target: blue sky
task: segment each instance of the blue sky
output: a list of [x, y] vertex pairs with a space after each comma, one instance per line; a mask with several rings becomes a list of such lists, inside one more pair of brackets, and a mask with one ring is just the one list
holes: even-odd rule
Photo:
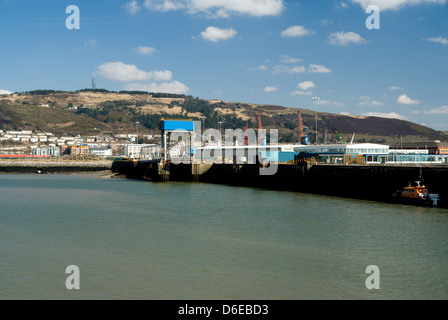
[[[82, 1], [44, 0], [0, 0], [0, 93], [41, 89], [74, 90], [90, 87], [92, 75], [96, 76], [97, 87], [112, 90], [137, 90], [181, 93], [206, 99], [280, 105], [314, 110], [313, 97], [318, 95], [317, 110], [325, 112], [359, 115], [374, 115], [404, 119], [440, 130], [448, 130], [448, 0], [350, 0], [336, 1], [322, 0], [304, 1], [268, 0], [108, 0]], [[368, 4], [379, 7], [380, 29], [367, 29], [366, 24]], [[80, 29], [67, 29], [66, 22], [70, 15], [65, 12], [68, 5], [76, 5], [80, 12]]]

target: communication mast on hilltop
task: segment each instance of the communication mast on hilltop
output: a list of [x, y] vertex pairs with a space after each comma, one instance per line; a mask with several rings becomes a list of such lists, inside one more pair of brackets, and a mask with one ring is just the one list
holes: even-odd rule
[[96, 90], [96, 85], [95, 74], [93, 74], [92, 77], [92, 90]]

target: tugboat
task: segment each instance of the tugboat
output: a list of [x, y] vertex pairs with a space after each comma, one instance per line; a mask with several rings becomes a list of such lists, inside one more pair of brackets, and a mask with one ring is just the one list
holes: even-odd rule
[[398, 191], [393, 194], [393, 198], [398, 202], [406, 204], [419, 205], [424, 206], [437, 207], [438, 203], [440, 199], [438, 194], [430, 193], [429, 189], [425, 186], [421, 185], [421, 181], [417, 181], [415, 186], [410, 185]]

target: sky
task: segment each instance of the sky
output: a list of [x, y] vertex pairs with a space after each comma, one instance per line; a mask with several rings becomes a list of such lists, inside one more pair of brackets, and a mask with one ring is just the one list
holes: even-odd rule
[[97, 0], [93, 1], [37, 0], [0, 0], [0, 94], [45, 89], [73, 91], [91, 87], [93, 75], [97, 87], [115, 91], [132, 90], [185, 94], [201, 98], [237, 102], [279, 105], [339, 114], [388, 117], [407, 120], [439, 130], [448, 130], [448, 0], [296, 0]]

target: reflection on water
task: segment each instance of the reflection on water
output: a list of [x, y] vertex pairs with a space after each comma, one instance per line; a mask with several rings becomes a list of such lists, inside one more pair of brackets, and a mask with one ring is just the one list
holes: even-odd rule
[[[444, 299], [448, 298], [448, 210], [415, 207], [268, 190], [205, 184], [181, 183], [162, 184], [128, 180], [107, 180], [86, 176], [52, 175], [0, 175], [0, 299]], [[81, 273], [81, 290], [70, 291], [65, 288], [65, 267], [77, 264]], [[378, 265], [381, 273], [381, 290], [367, 290], [365, 284], [368, 275], [365, 271], [368, 265]]]

